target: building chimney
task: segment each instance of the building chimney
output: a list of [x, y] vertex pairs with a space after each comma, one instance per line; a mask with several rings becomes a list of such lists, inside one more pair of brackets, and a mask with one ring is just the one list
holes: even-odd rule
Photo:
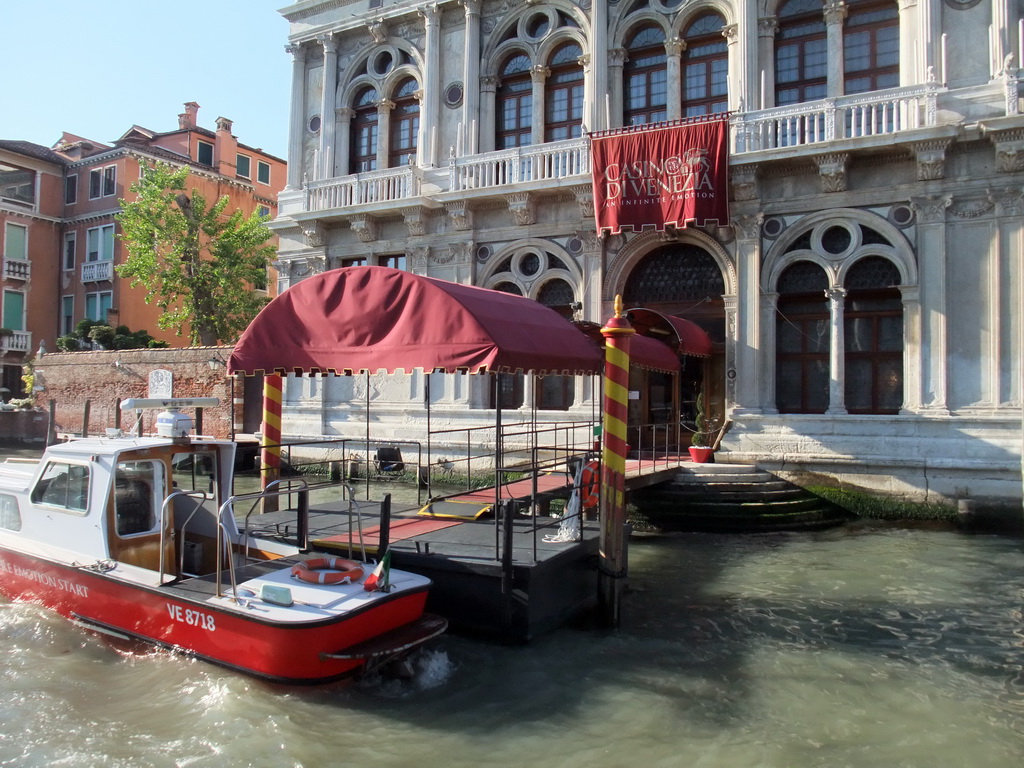
[[188, 102], [184, 104], [185, 109], [184, 113], [179, 114], [178, 118], [179, 122], [179, 129], [183, 130], [197, 127], [196, 117], [200, 106], [197, 102]]
[[238, 144], [232, 133], [233, 121], [223, 117], [218, 117], [216, 123], [217, 128], [215, 138], [215, 166], [220, 174], [234, 179], [237, 174], [237, 158]]

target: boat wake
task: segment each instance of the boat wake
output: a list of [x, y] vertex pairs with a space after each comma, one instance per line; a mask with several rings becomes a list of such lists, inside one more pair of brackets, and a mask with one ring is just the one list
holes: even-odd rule
[[419, 649], [404, 661], [405, 674], [397, 674], [392, 670], [371, 673], [362, 677], [359, 682], [359, 689], [364, 693], [384, 698], [401, 698], [443, 686], [450, 680], [456, 667], [445, 651], [429, 649]]

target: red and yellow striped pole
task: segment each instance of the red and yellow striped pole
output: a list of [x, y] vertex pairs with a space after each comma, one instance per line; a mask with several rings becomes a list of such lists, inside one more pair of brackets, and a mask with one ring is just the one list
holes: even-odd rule
[[[269, 484], [280, 478], [281, 450], [282, 378], [279, 374], [269, 374], [264, 377], [262, 438], [261, 445], [261, 488], [265, 491]], [[278, 510], [278, 497], [263, 498], [263, 512], [269, 512]]]
[[599, 609], [605, 626], [618, 626], [621, 586], [626, 575], [625, 502], [625, 467], [627, 452], [628, 397], [629, 388], [630, 340], [635, 331], [624, 316], [621, 296], [616, 296], [614, 306], [615, 316], [600, 330], [605, 339], [605, 370], [603, 416], [603, 441], [600, 509]]

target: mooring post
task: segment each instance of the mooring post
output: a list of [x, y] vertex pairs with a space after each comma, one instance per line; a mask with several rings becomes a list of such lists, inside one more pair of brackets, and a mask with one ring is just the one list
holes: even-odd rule
[[600, 500], [599, 585], [598, 604], [601, 622], [608, 627], [618, 627], [622, 586], [627, 575], [626, 560], [625, 465], [628, 448], [627, 440], [630, 351], [630, 340], [635, 331], [624, 315], [621, 295], [617, 295], [614, 304], [615, 316], [600, 330], [605, 339], [605, 376], [602, 437], [603, 441]]
[[[281, 447], [282, 377], [277, 374], [269, 374], [264, 377], [262, 437], [261, 444], [261, 489], [266, 490], [269, 485], [280, 477]], [[280, 509], [277, 496], [262, 499], [263, 513], [270, 512]]]

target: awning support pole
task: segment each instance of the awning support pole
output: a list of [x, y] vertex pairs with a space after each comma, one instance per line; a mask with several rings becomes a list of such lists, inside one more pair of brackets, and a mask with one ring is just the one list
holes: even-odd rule
[[[283, 384], [281, 375], [269, 374], [264, 376], [261, 463], [261, 488], [265, 491], [270, 484], [280, 478], [282, 393]], [[262, 500], [263, 513], [275, 511], [279, 508], [279, 497], [275, 495]]]
[[616, 295], [614, 307], [615, 314], [600, 331], [605, 339], [605, 363], [600, 504], [599, 581], [598, 607], [600, 622], [607, 627], [618, 627], [620, 619], [620, 602], [622, 590], [627, 575], [625, 495], [625, 465], [627, 453], [627, 441], [630, 339], [635, 332], [624, 314], [621, 295]]

